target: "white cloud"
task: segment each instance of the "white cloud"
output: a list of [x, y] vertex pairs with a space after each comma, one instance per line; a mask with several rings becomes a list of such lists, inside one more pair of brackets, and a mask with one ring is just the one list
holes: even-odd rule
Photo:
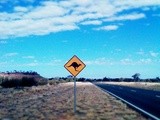
[[102, 21], [97, 20], [93, 20], [91, 21], [87, 21], [80, 23], [83, 25], [101, 25], [102, 23]]
[[149, 56], [156, 57], [160, 54], [158, 52], [150, 51], [145, 53], [141, 48], [137, 53], [139, 55], [146, 56], [148, 56], [151, 57]]
[[49, 1], [51, 2], [46, 2], [42, 3], [42, 5], [37, 7], [27, 14], [24, 15], [24, 18], [28, 19], [32, 18], [30, 19], [40, 19], [47, 18], [51, 17], [62, 16], [68, 12], [69, 11], [65, 9], [58, 5], [57, 3], [53, 2]]
[[22, 66], [31, 66], [32, 67], [40, 65], [39, 64], [35, 62], [31, 63], [29, 63]]
[[29, 10], [25, 7], [17, 6], [15, 8], [14, 6], [14, 11], [19, 12], [27, 12]]
[[123, 50], [121, 49], [115, 49], [116, 52], [121, 52]]
[[113, 59], [109, 59], [102, 57], [104, 58], [98, 58], [94, 60], [92, 60], [84, 61], [86, 65], [98, 65], [99, 66], [104, 65], [102, 66], [106, 65], [110, 65], [108, 66], [115, 65], [126, 65], [124, 66], [129, 65], [142, 65], [151, 64], [153, 62], [157, 62], [155, 61], [154, 61], [151, 59], [150, 58], [142, 59], [135, 60], [130, 58], [126, 58], [119, 60]]
[[151, 51], [149, 52], [152, 57], [156, 57], [160, 54], [159, 53]]
[[68, 40], [62, 40], [62, 43], [68, 43]]
[[36, 57], [32, 56], [24, 56], [21, 58], [28, 59], [34, 59]]
[[140, 65], [151, 64], [153, 62], [152, 59], [148, 58], [144, 59], [134, 60], [129, 58], [125, 58], [125, 59], [120, 60], [120, 64], [125, 65]]
[[113, 65], [113, 62], [109, 59], [102, 57], [103, 58], [98, 58], [94, 60], [91, 60], [85, 61], [86, 66], [87, 65]]
[[153, 61], [149, 58], [145, 59], [140, 59], [138, 62], [138, 64], [149, 64]]
[[102, 30], [111, 31], [116, 30], [120, 27], [116, 25], [109, 25], [107, 26], [100, 27], [98, 28], [93, 29], [96, 30]]
[[[158, 0], [147, 1], [138, 0], [134, 1], [128, 0], [102, 0], [98, 1], [94, 0], [85, 0], [81, 1], [79, 0], [57, 1], [49, 1], [51, 0], [42, 1], [34, 7], [25, 6], [15, 6], [14, 7], [15, 3], [20, 3], [20, 1], [19, 0], [15, 0], [14, 2], [10, 0], [1, 0], [0, 3], [7, 4], [13, 4], [13, 12], [0, 12], [0, 31], [1, 35], [0, 38], [2, 39], [6, 39], [12, 37], [20, 37], [34, 35], [44, 35], [56, 32], [60, 32], [63, 31], [81, 29], [79, 28], [81, 24], [86, 25], [100, 25], [105, 22], [108, 21], [113, 21], [122, 20], [120, 21], [129, 20], [133, 20], [145, 18], [145, 13], [137, 13], [135, 10], [135, 13], [130, 13], [130, 10], [132, 10], [136, 8], [140, 8], [155, 7], [160, 5], [160, 1]], [[110, 26], [106, 26], [99, 28], [96, 29], [98, 30], [114, 30], [118, 29], [119, 26], [115, 25], [108, 25]], [[27, 0], [27, 2], [33, 3], [36, 0]], [[125, 11], [129, 14], [124, 14], [124, 10]], [[22, 1], [25, 2], [25, 0]]]
[[18, 67], [16, 66], [23, 67], [33, 67], [41, 65], [37, 62], [33, 61], [34, 62], [26, 63], [15, 63], [12, 65], [9, 66], [15, 66]]
[[15, 52], [12, 53], [7, 53], [3, 56], [6, 57], [10, 57], [17, 56], [19, 54]]
[[62, 62], [63, 61], [59, 59], [55, 59], [47, 63], [44, 63], [44, 65], [52, 66], [56, 66], [61, 64]]
[[149, 11], [151, 9], [149, 7], [145, 7], [141, 9], [144, 11]]
[[136, 53], [139, 55], [144, 55], [145, 54], [143, 50], [141, 49]]
[[126, 58], [121, 60], [120, 59], [120, 63], [123, 65], [134, 65], [134, 63], [132, 59]]
[[158, 0], [151, 0], [153, 1], [149, 0], [138, 0], [134, 1], [128, 0], [117, 0], [119, 1], [115, 0], [114, 4], [117, 6], [125, 6], [127, 10], [128, 9], [135, 8], [140, 8], [152, 6], [159, 6], [160, 5], [160, 1]]
[[[16, 63], [18, 64], [15, 66], [27, 67], [25, 66], [30, 67], [39, 66], [43, 63], [37, 61], [37, 60], [34, 59], [34, 55], [32, 58], [32, 56], [28, 56], [28, 59], [32, 59], [32, 62], [22, 63]], [[27, 60], [27, 55], [26, 58]]]
[[145, 18], [145, 14], [141, 13], [132, 13], [130, 14], [123, 15], [119, 16], [116, 16], [108, 18], [105, 20], [103, 21], [120, 21], [131, 20], [135, 20]]

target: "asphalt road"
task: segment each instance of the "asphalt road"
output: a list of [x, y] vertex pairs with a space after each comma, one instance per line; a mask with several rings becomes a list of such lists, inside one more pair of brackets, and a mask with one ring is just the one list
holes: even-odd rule
[[158, 91], [146, 90], [137, 88], [122, 86], [117, 85], [113, 85], [101, 83], [97, 83], [96, 85], [118, 96], [119, 97], [120, 97], [125, 100], [138, 107], [155, 116], [160, 119], [160, 92]]

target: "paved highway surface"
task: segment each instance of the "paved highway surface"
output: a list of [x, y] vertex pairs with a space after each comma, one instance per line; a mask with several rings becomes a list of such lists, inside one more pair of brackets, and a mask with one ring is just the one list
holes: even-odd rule
[[153, 115], [160, 119], [160, 91], [145, 90], [143, 89], [136, 88], [123, 86], [115, 85], [100, 83], [96, 83], [96, 85], [110, 92], [127, 101], [136, 106]]

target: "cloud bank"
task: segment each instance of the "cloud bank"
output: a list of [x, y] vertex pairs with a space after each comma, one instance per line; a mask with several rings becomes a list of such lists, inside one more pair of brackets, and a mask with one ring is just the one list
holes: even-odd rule
[[[144, 8], [148, 10], [153, 7], [160, 7], [160, 0], [154, 0], [150, 1], [146, 0], [138, 0], [134, 1], [126, 0], [103, 0], [99, 1], [91, 0], [82, 0], [84, 1], [76, 0], [69, 0], [55, 1], [49, 0], [41, 1], [37, 4], [35, 0], [28, 0], [24, 1], [16, 0], [14, 2], [10, 0], [1, 0], [0, 5], [0, 30], [1, 36], [0, 34], [0, 39], [6, 39], [14, 37], [21, 37], [35, 35], [45, 35], [58, 32], [64, 31], [81, 29], [81, 25], [82, 26], [94, 25], [94, 30], [116, 30], [120, 27], [117, 25], [113, 25], [113, 21], [121, 21], [121, 22], [129, 20], [135, 20], [142, 19], [146, 17]], [[11, 4], [12, 7], [5, 9], [6, 4]], [[26, 3], [26, 5], [21, 4], [22, 1]], [[103, 23], [108, 24], [104, 26], [103, 27]]]

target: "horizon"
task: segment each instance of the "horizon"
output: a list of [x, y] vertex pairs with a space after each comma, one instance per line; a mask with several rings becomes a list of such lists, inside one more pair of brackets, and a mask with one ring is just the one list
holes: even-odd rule
[[136, 73], [141, 73], [140, 79], [160, 77], [160, 34], [157, 32], [160, 31], [160, 0], [145, 1], [139, 0], [135, 1], [121, 0], [123, 1], [109, 0], [104, 0], [100, 1], [88, 0], [81, 1], [77, 0], [59, 1], [47, 0], [43, 1], [43, 0], [38, 1], [34, 0], [18, 0], [14, 1], [6, 0], [1, 0], [0, 5], [0, 71], [28, 71], [32, 70], [47, 78], [56, 77], [60, 76], [65, 77], [71, 74], [63, 66], [75, 55], [79, 57], [86, 65], [85, 69], [76, 77], [93, 78], [102, 78], [106, 77], [117, 78], [129, 78]]
[[[71, 75], [65, 76], [60, 76], [52, 77], [46, 78], [48, 77], [41, 76], [41, 74], [40, 74], [35, 71], [31, 71], [31, 70], [29, 71], [16, 71], [15, 73], [15, 69], [14, 71], [8, 71], [4, 72], [0, 71], [0, 77], [2, 73], [3, 74], [7, 74], [10, 75], [14, 74], [29, 75], [31, 75], [35, 72], [36, 74], [34, 75], [37, 75], [47, 79], [54, 78], [58, 78], [56, 79], [63, 78], [73, 78], [75, 77]], [[132, 76], [128, 77], [113, 77], [105, 76], [101, 78], [92, 78], [80, 77], [76, 77], [74, 78], [80, 79], [81, 78], [93, 80], [96, 79], [105, 79], [103, 78], [112, 79], [134, 79]], [[138, 79], [139, 77], [139, 80], [154, 79], [159, 79], [159, 77], [151, 78], [141, 78], [141, 75], [139, 75]], [[122, 81], [120, 82], [124, 82], [126, 81]], [[31, 72], [31, 74], [29, 74], [29, 73]], [[28, 72], [29, 72], [28, 74], [27, 72]]]

